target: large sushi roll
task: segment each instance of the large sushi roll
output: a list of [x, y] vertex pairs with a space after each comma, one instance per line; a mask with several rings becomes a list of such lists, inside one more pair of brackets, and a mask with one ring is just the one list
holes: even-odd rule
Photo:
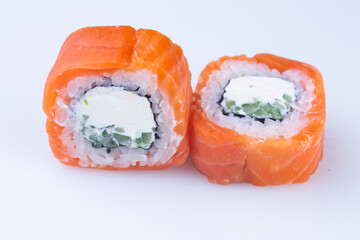
[[194, 165], [203, 174], [207, 176], [209, 181], [213, 183], [224, 184], [245, 182], [260, 186], [302, 182], [307, 181], [316, 168], [322, 157], [325, 116], [325, 96], [322, 77], [319, 71], [310, 65], [269, 54], [258, 54], [251, 58], [245, 56], [223, 57], [216, 61], [209, 63], [201, 73], [194, 95], [190, 130], [191, 156]]
[[56, 61], [46, 81], [43, 100], [43, 109], [47, 116], [46, 128], [53, 153], [62, 163], [75, 166], [114, 169], [162, 169], [183, 164], [189, 155], [188, 128], [190, 104], [192, 93], [190, 82], [191, 77], [187, 61], [183, 54], [182, 49], [168, 38], [157, 31], [144, 29], [136, 30], [129, 26], [109, 26], [107, 27], [90, 27], [80, 29], [70, 35], [63, 44]]

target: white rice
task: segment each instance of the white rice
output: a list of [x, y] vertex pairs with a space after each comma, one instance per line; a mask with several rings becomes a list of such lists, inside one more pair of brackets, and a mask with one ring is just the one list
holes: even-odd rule
[[[169, 104], [167, 95], [157, 87], [157, 76], [146, 70], [141, 70], [134, 72], [129, 72], [119, 71], [112, 74], [104, 74], [104, 76], [99, 76], [79, 77], [69, 82], [66, 88], [59, 91], [56, 103], [58, 108], [55, 113], [55, 122], [64, 128], [60, 137], [66, 149], [67, 155], [79, 159], [79, 165], [85, 167], [103, 167], [126, 168], [137, 163], [141, 166], [148, 165], [162, 164], [168, 161], [176, 151], [179, 144], [184, 136], [177, 135], [174, 129], [176, 123], [173, 110]], [[106, 153], [106, 148], [97, 149], [92, 147], [91, 143], [82, 137], [80, 130], [77, 126], [74, 109], [75, 103], [89, 90], [96, 86], [103, 86], [107, 87], [112, 85], [125, 87], [130, 90], [134, 90], [138, 89], [137, 93], [142, 96], [149, 95], [149, 97], [158, 127], [156, 133], [160, 138], [155, 140], [153, 145], [148, 151], [140, 148], [134, 149], [122, 146], [111, 150], [110, 154]], [[68, 158], [61, 161], [67, 162]]]
[[[252, 63], [245, 61], [238, 61], [228, 60], [223, 63], [220, 70], [213, 70], [206, 85], [201, 91], [201, 106], [205, 113], [208, 119], [222, 127], [234, 130], [240, 134], [244, 134], [256, 138], [288, 138], [297, 134], [303, 128], [307, 125], [306, 113], [311, 107], [312, 100], [315, 98], [314, 90], [315, 88], [310, 78], [302, 72], [295, 69], [287, 70], [281, 74], [275, 69], [270, 69], [265, 64], [257, 63]], [[277, 77], [295, 84], [296, 90], [296, 101], [292, 107], [292, 111], [285, 115], [283, 121], [267, 119], [262, 123], [249, 116], [242, 117], [235, 117], [232, 113], [227, 116], [222, 113], [222, 108], [219, 104], [219, 100], [223, 97], [224, 89], [232, 78], [242, 77], [243, 76], [260, 76]]]

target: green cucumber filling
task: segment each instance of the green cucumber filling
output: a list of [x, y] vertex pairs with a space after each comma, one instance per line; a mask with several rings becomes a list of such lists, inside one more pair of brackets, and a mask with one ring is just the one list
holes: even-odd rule
[[129, 148], [138, 148], [149, 149], [152, 145], [155, 139], [155, 132], [157, 127], [149, 100], [146, 97], [140, 96], [134, 91], [128, 91], [121, 87], [115, 87], [96, 87], [86, 92], [82, 98], [76, 103], [75, 108], [76, 118], [79, 130], [83, 138], [89, 141], [94, 148], [116, 148], [120, 146], [125, 146]]
[[229, 80], [229, 84], [225, 87], [225, 91], [220, 104], [223, 108], [224, 115], [232, 113], [238, 116], [250, 116], [259, 119], [268, 119], [282, 120], [286, 114], [290, 111], [295, 101], [295, 87], [293, 83], [279, 78], [269, 77], [245, 76]]

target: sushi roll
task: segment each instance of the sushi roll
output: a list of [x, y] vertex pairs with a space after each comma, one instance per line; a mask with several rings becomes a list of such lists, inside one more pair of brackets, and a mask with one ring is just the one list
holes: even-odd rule
[[191, 143], [191, 158], [195, 167], [203, 174], [207, 176], [210, 182], [219, 184], [242, 183], [249, 183], [261, 186], [306, 182], [316, 169], [318, 164], [322, 157], [325, 116], [325, 96], [322, 77], [319, 71], [310, 65], [269, 54], [258, 54], [251, 58], [245, 56], [223, 57], [216, 61], [209, 63], [201, 73], [194, 95], [194, 100], [191, 111], [190, 139]]
[[55, 157], [65, 164], [74, 166], [113, 169], [163, 169], [184, 164], [189, 154], [188, 128], [190, 105], [192, 94], [190, 82], [191, 76], [187, 61], [180, 47], [172, 42], [169, 38], [154, 30], [141, 29], [137, 30], [129, 26], [84, 27], [71, 34], [64, 43], [46, 81], [43, 98], [43, 109], [47, 117], [46, 128], [51, 148]]

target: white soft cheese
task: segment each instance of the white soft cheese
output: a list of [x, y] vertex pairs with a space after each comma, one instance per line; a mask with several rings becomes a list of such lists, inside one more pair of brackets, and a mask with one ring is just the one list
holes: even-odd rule
[[156, 128], [156, 125], [150, 103], [146, 97], [139, 96], [136, 92], [131, 91], [127, 91], [120, 87], [97, 87], [88, 91], [79, 101], [75, 106], [75, 111], [78, 122], [80, 123], [83, 115], [89, 116], [86, 122], [86, 126], [93, 126], [98, 129], [114, 124], [116, 126], [124, 129], [124, 134], [134, 139], [141, 137], [141, 133], [146, 132], [153, 132], [153, 128]]
[[[296, 100], [295, 99], [295, 88], [294, 84], [288, 81], [278, 78], [274, 77], [256, 76], [243, 76], [245, 77], [233, 78], [225, 88], [224, 99], [221, 103], [222, 106], [226, 107], [226, 101], [231, 100], [235, 101], [237, 106], [248, 103], [253, 103], [257, 101], [264, 103], [271, 103], [277, 102], [285, 106], [285, 99], [282, 97], [286, 94], [291, 97], [292, 101]], [[281, 114], [285, 114], [286, 109], [285, 108]], [[240, 113], [245, 115], [245, 112], [241, 111]]]

